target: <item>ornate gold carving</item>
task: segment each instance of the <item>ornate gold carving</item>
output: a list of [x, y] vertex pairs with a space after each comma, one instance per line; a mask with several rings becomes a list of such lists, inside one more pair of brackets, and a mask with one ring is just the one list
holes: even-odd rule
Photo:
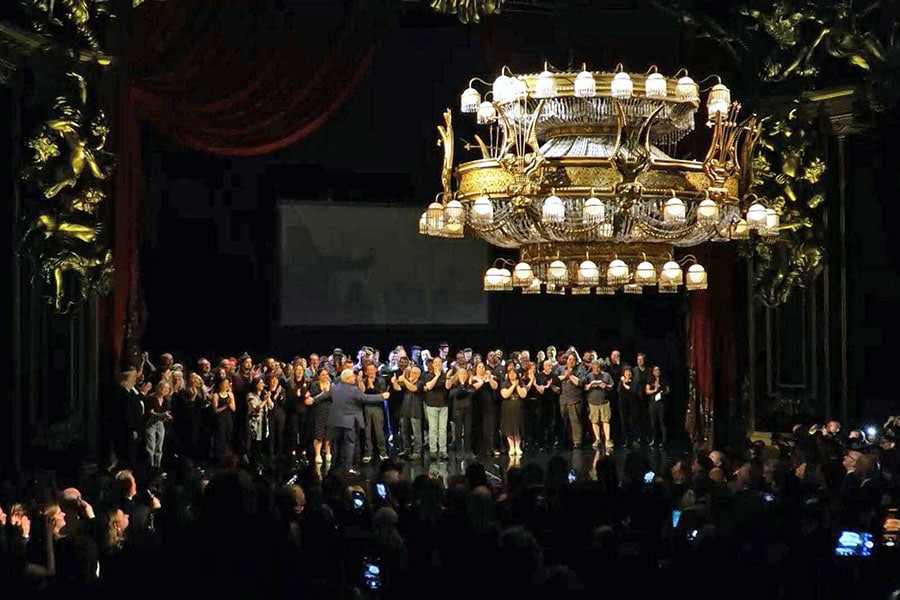
[[450, 199], [452, 192], [452, 182], [454, 151], [454, 136], [452, 124], [452, 114], [449, 108], [444, 111], [443, 116], [445, 125], [437, 127], [439, 135], [438, 146], [443, 148], [443, 160], [441, 174], [441, 180], [444, 196], [445, 198]]
[[57, 38], [77, 48], [84, 47], [96, 53], [101, 53], [100, 33], [102, 22], [110, 13], [108, 0], [19, 0], [20, 5], [27, 11], [33, 28], [36, 32]]
[[431, 6], [436, 12], [447, 15], [456, 15], [462, 23], [467, 24], [480, 22], [482, 15], [495, 15], [500, 13], [504, 0], [431, 0]]
[[[35, 277], [43, 279], [50, 288], [49, 300], [57, 311], [64, 312], [77, 303], [107, 291], [111, 281], [112, 261], [110, 252], [106, 248], [98, 209], [106, 197], [102, 187], [114, 168], [114, 157], [105, 148], [109, 128], [103, 110], [93, 110], [88, 102], [87, 85], [83, 76], [72, 71], [66, 76], [71, 88], [55, 100], [49, 116], [25, 143], [30, 153], [21, 174], [34, 192], [32, 219], [22, 239], [20, 252], [29, 256], [35, 265]], [[78, 295], [74, 298], [67, 290], [66, 279], [73, 279]]]

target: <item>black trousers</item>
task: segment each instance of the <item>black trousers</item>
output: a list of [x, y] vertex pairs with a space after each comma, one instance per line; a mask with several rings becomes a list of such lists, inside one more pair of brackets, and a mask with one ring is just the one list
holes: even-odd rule
[[[387, 453], [387, 449], [385, 435], [384, 411], [382, 406], [366, 406], [364, 409], [365, 421], [365, 455], [370, 456], [380, 453]], [[373, 437], [375, 438], [377, 447], [373, 449]]]
[[640, 420], [641, 410], [637, 399], [619, 400], [619, 412], [622, 434], [621, 439], [627, 443], [638, 442], [642, 439]]
[[654, 401], [650, 400], [648, 404], [648, 411], [650, 428], [649, 439], [652, 442], [660, 442], [664, 444], [667, 442], [667, 431], [665, 421], [665, 404], [661, 401]]
[[543, 444], [547, 447], [551, 447], [561, 440], [565, 436], [561, 433], [562, 425], [562, 417], [559, 409], [558, 396], [552, 393], [546, 393], [539, 401], [541, 405], [542, 417], [542, 423], [541, 427]]
[[468, 401], [464, 402], [455, 402], [452, 409], [452, 421], [454, 425], [455, 443], [455, 449], [457, 453], [461, 453], [468, 454], [472, 452], [472, 425], [473, 419], [471, 402]]
[[523, 402], [524, 432], [524, 442], [526, 447], [533, 448], [545, 445], [545, 437], [546, 433], [544, 424], [545, 418], [544, 407], [541, 399], [537, 398], [526, 398]]
[[332, 437], [332, 452], [334, 453], [332, 466], [332, 470], [337, 473], [345, 473], [352, 468], [357, 436], [355, 427], [348, 428], [342, 427], [332, 427], [331, 431]]

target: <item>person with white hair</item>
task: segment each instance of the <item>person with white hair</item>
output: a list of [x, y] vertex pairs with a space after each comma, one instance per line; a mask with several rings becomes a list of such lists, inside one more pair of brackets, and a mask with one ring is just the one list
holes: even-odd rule
[[330, 400], [329, 423], [332, 433], [332, 444], [335, 450], [335, 454], [332, 469], [337, 473], [352, 472], [352, 464], [356, 443], [356, 432], [364, 427], [363, 405], [380, 405], [390, 396], [387, 391], [380, 394], [366, 394], [356, 385], [357, 379], [352, 369], [344, 369], [340, 375], [340, 381], [314, 397], [308, 394], [305, 401], [307, 405]]

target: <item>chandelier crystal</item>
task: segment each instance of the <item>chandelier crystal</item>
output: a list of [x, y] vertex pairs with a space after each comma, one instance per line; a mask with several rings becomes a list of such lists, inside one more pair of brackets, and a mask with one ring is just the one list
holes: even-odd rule
[[[545, 64], [540, 74], [515, 74], [505, 67], [486, 91], [478, 92], [474, 77], [459, 99], [462, 113], [476, 113], [476, 124], [486, 128], [473, 134], [464, 148], [478, 154], [467, 161], [455, 162], [450, 111], [444, 113], [446, 125], [440, 127], [444, 150], [442, 201], [430, 204], [420, 222], [420, 231], [432, 236], [451, 237], [472, 234], [499, 248], [519, 250], [520, 262], [532, 270], [500, 282], [498, 273], [485, 274], [485, 289], [542, 289], [555, 293], [561, 288], [603, 288], [604, 294], [624, 286], [701, 289], [699, 280], [685, 279], [681, 267], [666, 274], [676, 250], [709, 242], [747, 239], [751, 234], [778, 235], [779, 214], [748, 192], [750, 160], [760, 132], [756, 116], [739, 119], [740, 107], [725, 84], [717, 79], [705, 98], [706, 115], [701, 115], [701, 88], [684, 70], [670, 78], [652, 68], [645, 74], [629, 73], [620, 65], [612, 72], [588, 71], [560, 72]], [[702, 136], [707, 140], [700, 159], [689, 157], [678, 144], [689, 135]], [[595, 281], [593, 269], [580, 270], [583, 261], [597, 265]], [[645, 259], [634, 248], [650, 249]]]

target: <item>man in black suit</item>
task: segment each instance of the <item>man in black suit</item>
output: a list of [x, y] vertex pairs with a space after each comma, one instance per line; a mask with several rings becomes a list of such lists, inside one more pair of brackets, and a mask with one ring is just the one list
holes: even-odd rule
[[356, 386], [356, 377], [351, 369], [345, 369], [340, 376], [340, 382], [334, 385], [328, 390], [306, 400], [307, 405], [331, 399], [332, 403], [329, 412], [329, 423], [332, 433], [332, 447], [336, 450], [332, 468], [339, 473], [351, 470], [356, 441], [356, 430], [364, 427], [364, 419], [362, 407], [366, 405], [381, 405], [389, 396], [388, 391], [378, 394], [366, 394]]

